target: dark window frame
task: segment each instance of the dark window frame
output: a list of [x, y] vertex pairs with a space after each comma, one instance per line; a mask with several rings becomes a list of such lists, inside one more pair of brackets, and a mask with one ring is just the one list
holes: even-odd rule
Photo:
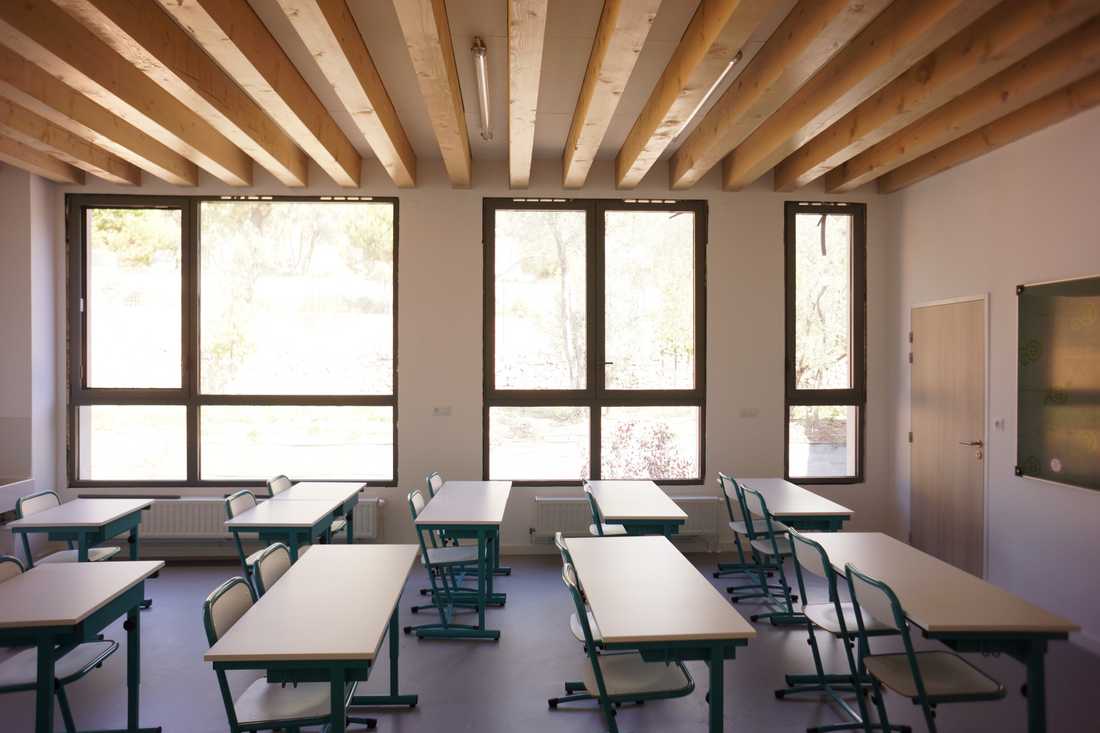
[[[855, 484], [864, 482], [866, 390], [866, 278], [866, 203], [786, 201], [784, 210], [785, 278], [785, 395], [784, 418], [784, 479], [801, 484]], [[851, 285], [852, 320], [851, 325], [851, 351], [852, 387], [848, 389], [798, 389], [795, 383], [796, 253], [796, 214], [850, 215], [852, 220]], [[855, 406], [858, 414], [855, 475], [840, 477], [790, 477], [789, 449], [790, 410], [796, 406]]]
[[[399, 203], [396, 197], [364, 196], [172, 196], [113, 194], [65, 194], [66, 241], [68, 269], [66, 301], [68, 330], [67, 347], [66, 466], [69, 486], [81, 488], [142, 487], [263, 487], [267, 477], [255, 479], [212, 480], [200, 479], [200, 407], [211, 405], [278, 406], [287, 405], [316, 406], [390, 406], [393, 411], [393, 478], [383, 481], [346, 477], [373, 486], [393, 487], [398, 485], [398, 331]], [[200, 260], [200, 204], [209, 201], [384, 203], [393, 205], [393, 389], [390, 395], [209, 395], [201, 394], [198, 365], [200, 349], [199, 312], [201, 297]], [[86, 210], [98, 208], [168, 208], [182, 210], [181, 315], [181, 388], [89, 388], [86, 382], [87, 346], [84, 302], [87, 295]], [[187, 478], [179, 480], [130, 480], [80, 479], [78, 468], [78, 411], [81, 406], [92, 405], [181, 405], [186, 408]]]
[[[485, 198], [483, 202], [483, 246], [484, 250], [483, 293], [483, 443], [482, 466], [483, 479], [488, 480], [490, 471], [490, 408], [495, 407], [526, 406], [537, 407], [577, 406], [589, 408], [589, 460], [591, 480], [599, 480], [601, 473], [601, 431], [600, 408], [627, 406], [643, 407], [692, 406], [699, 408], [699, 476], [685, 479], [654, 479], [660, 485], [698, 485], [704, 481], [706, 449], [706, 251], [708, 240], [708, 206], [705, 200], [661, 200]], [[495, 381], [495, 213], [499, 210], [549, 210], [586, 211], [586, 333], [587, 353], [586, 388], [579, 390], [516, 390], [496, 389]], [[604, 241], [603, 214], [609, 211], [690, 211], [695, 215], [695, 387], [690, 389], [648, 390], [609, 390], [604, 387], [605, 346], [603, 337], [604, 321]], [[576, 486], [580, 480], [538, 480], [524, 479], [513, 482], [525, 486]]]

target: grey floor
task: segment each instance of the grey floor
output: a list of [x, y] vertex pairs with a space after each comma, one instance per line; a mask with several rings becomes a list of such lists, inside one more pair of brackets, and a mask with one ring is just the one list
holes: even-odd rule
[[[417, 710], [378, 713], [380, 731], [476, 731], [480, 733], [527, 731], [570, 733], [606, 730], [600, 713], [589, 703], [549, 712], [545, 699], [560, 693], [563, 679], [579, 679], [586, 658], [567, 628], [572, 602], [560, 580], [560, 562], [549, 556], [510, 559], [515, 574], [499, 581], [499, 589], [508, 593], [507, 607], [489, 611], [490, 625], [503, 630], [500, 642], [422, 641], [401, 637], [401, 690], [421, 695]], [[147, 585], [155, 607], [142, 615], [142, 723], [161, 725], [166, 733], [204, 733], [228, 729], [213, 671], [201, 660], [206, 644], [201, 622], [201, 599], [237, 569], [232, 565], [170, 566]], [[811, 670], [805, 631], [759, 625], [759, 637], [726, 666], [726, 731], [794, 731], [839, 720], [833, 707], [816, 699], [777, 701], [772, 694], [785, 673]], [[1100, 672], [1100, 659], [1067, 642], [1057, 642], [1048, 655], [1049, 731], [1100, 731], [1092, 705]], [[1010, 695], [1000, 702], [942, 706], [937, 719], [941, 731], [1026, 731], [1026, 707], [1019, 693], [1024, 668], [1012, 659], [976, 656], [970, 659], [1005, 685]], [[82, 729], [119, 727], [125, 722], [125, 655], [122, 649], [103, 667], [68, 689], [78, 726]], [[698, 689], [689, 697], [621, 709], [618, 718], [621, 731], [706, 731], [706, 666], [691, 663]], [[11, 733], [33, 730], [33, 694], [21, 693], [0, 697], [0, 732]], [[915, 707], [893, 695], [888, 701], [894, 720], [925, 730]], [[827, 666], [839, 669], [844, 655], [833, 641], [824, 641]], [[383, 666], [362, 690], [388, 690], [388, 668]], [[408, 590], [402, 604], [402, 623], [414, 623], [427, 617], [407, 613], [413, 594]], [[308, 619], [287, 619], [287, 633], [308, 633]], [[693, 558], [709, 578], [714, 556]], [[106, 632], [111, 639], [125, 640], [119, 623]], [[249, 680], [242, 675], [233, 684], [240, 690]], [[423, 578], [415, 577], [408, 588], [421, 587]], [[753, 608], [744, 602], [738, 606], [747, 616]]]

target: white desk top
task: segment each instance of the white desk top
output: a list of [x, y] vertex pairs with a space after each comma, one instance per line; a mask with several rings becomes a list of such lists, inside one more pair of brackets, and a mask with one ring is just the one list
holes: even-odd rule
[[446, 481], [416, 519], [416, 525], [501, 525], [511, 488], [511, 481]]
[[281, 501], [330, 501], [335, 506], [341, 505], [364, 488], [365, 484], [349, 482], [301, 482], [288, 489], [271, 497], [270, 500]]
[[287, 571], [243, 617], [203, 656], [206, 661], [373, 660], [387, 632], [391, 615], [396, 607], [410, 571], [418, 559], [419, 547], [414, 545], [316, 545]]
[[7, 526], [12, 529], [27, 528], [98, 527], [106, 525], [118, 519], [152, 505], [153, 499], [118, 499], [78, 498], [55, 507], [12, 522]]
[[131, 561], [126, 562], [69, 563], [51, 563], [39, 565], [24, 573], [3, 582], [0, 594], [0, 628], [19, 628], [61, 626], [74, 626], [162, 568], [164, 561]]
[[860, 571], [884, 582], [892, 588], [911, 621], [930, 633], [975, 632], [1067, 633], [1080, 629], [1076, 624], [1048, 612], [1000, 588], [882, 533], [805, 533], [824, 547], [835, 570], [843, 575], [845, 563], [851, 563]]
[[269, 501], [260, 502], [257, 506], [225, 522], [227, 528], [277, 527], [296, 528], [310, 528], [323, 518], [331, 514], [335, 505], [332, 501]]
[[569, 538], [565, 541], [591, 610], [605, 642], [622, 643], [755, 638], [756, 631], [723, 596], [665, 536]]
[[769, 511], [777, 518], [796, 516], [812, 516], [829, 517], [842, 516], [849, 517], [853, 514], [852, 510], [783, 479], [777, 478], [740, 478], [736, 480], [743, 486], [755, 490], [763, 495]]
[[633, 520], [687, 520], [687, 514], [652, 481], [597, 480], [586, 482], [599, 507], [600, 513], [605, 521], [610, 523]]

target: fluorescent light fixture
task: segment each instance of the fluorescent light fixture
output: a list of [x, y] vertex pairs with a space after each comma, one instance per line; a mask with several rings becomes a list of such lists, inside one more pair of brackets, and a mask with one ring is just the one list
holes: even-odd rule
[[490, 120], [486, 48], [481, 38], [475, 35], [471, 49], [474, 59], [474, 63], [477, 81], [477, 88], [481, 126], [481, 139], [488, 141], [492, 139]]
[[731, 60], [727, 64], [725, 68], [712, 84], [686, 119], [676, 134], [678, 138], [704, 107], [742, 57], [742, 51], [739, 50]]

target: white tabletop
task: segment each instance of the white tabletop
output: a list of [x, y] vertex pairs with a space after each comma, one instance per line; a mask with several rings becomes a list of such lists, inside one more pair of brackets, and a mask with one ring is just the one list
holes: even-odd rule
[[756, 490], [764, 497], [768, 510], [778, 518], [794, 516], [849, 517], [854, 513], [851, 509], [832, 501], [783, 479], [777, 478], [738, 478], [737, 481], [744, 487]]
[[972, 632], [1067, 633], [1079, 630], [1078, 625], [1048, 612], [996, 586], [882, 533], [804, 533], [824, 547], [835, 570], [843, 574], [845, 563], [851, 563], [862, 572], [884, 582], [892, 588], [910, 620], [930, 633]]
[[366, 486], [362, 483], [346, 482], [300, 482], [289, 489], [274, 495], [270, 500], [287, 501], [327, 501], [332, 502], [333, 506], [339, 506], [356, 494]]
[[607, 643], [639, 643], [694, 640], [753, 639], [757, 632], [729, 602], [665, 536], [655, 536], [570, 538], [565, 541], [602, 638]]
[[269, 501], [260, 502], [257, 506], [225, 522], [227, 528], [258, 528], [267, 527], [310, 528], [332, 513], [335, 503], [331, 501]]
[[165, 566], [163, 561], [130, 561], [125, 562], [67, 563], [49, 563], [37, 566], [2, 583], [0, 595], [0, 628], [74, 626]]
[[152, 505], [153, 499], [119, 499], [79, 498], [12, 522], [7, 526], [12, 529], [27, 528], [58, 528], [69, 527], [76, 528], [104, 526], [118, 519]]
[[606, 522], [614, 522], [636, 520], [677, 520], [686, 521], [687, 514], [652, 481], [646, 480], [597, 480], [586, 482], [599, 507], [600, 514]]
[[415, 545], [316, 545], [287, 571], [203, 657], [207, 661], [373, 660], [388, 630], [390, 618], [396, 607], [410, 571], [417, 561], [419, 548]]
[[501, 525], [511, 488], [511, 481], [446, 481], [416, 519], [416, 524], [421, 526], [456, 525]]

